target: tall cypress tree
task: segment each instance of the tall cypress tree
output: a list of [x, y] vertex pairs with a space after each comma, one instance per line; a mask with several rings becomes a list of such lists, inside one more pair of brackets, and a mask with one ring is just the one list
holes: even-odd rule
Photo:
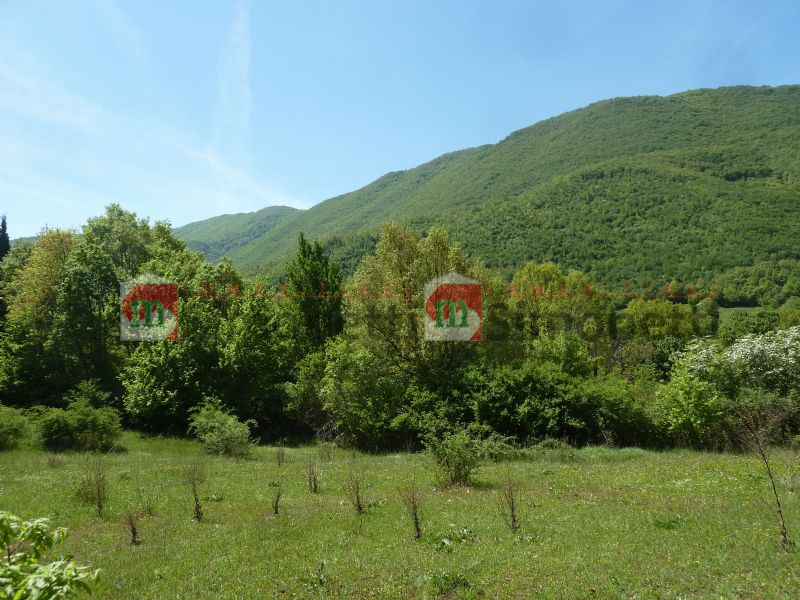
[[1, 261], [10, 250], [10, 242], [7, 231], [6, 216], [2, 215], [0, 222], [0, 259]]

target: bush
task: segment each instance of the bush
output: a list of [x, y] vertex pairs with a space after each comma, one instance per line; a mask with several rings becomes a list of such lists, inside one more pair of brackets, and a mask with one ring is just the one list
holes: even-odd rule
[[249, 422], [243, 423], [234, 416], [222, 409], [220, 402], [216, 399], [206, 399], [203, 405], [190, 417], [190, 431], [194, 433], [209, 453], [237, 457], [237, 458], [247, 456], [251, 450], [252, 442], [250, 438]]
[[44, 448], [54, 451], [79, 450], [90, 451], [112, 449], [121, 432], [121, 425], [119, 413], [111, 407], [94, 408], [85, 400], [72, 403], [67, 409], [51, 408], [44, 410], [38, 418], [39, 435]]
[[112, 395], [108, 392], [102, 389], [97, 379], [90, 379], [82, 381], [63, 396], [65, 406], [76, 403], [85, 403], [95, 408], [100, 408], [111, 405], [112, 401]]
[[726, 414], [727, 403], [724, 398], [711, 383], [694, 378], [684, 369], [678, 368], [673, 374], [671, 381], [657, 389], [656, 401], [652, 409], [654, 422], [662, 429], [672, 441], [682, 445], [704, 448], [718, 448], [730, 445], [726, 432], [728, 425]]
[[332, 430], [338, 433], [340, 443], [371, 451], [381, 449], [401, 447], [406, 442], [414, 437], [405, 407], [404, 397], [409, 378], [383, 362], [368, 349], [360, 344], [337, 338], [326, 346], [326, 364], [319, 392], [325, 411], [332, 419]]
[[620, 377], [608, 376], [577, 378], [569, 375], [553, 364], [538, 365], [529, 361], [521, 364], [500, 366], [482, 365], [472, 368], [466, 373], [475, 420], [502, 434], [515, 437], [518, 442], [549, 437], [566, 439], [575, 444], [614, 442], [619, 445], [638, 444], [643, 442], [650, 428], [644, 409], [634, 400], [628, 383]]
[[16, 448], [27, 433], [27, 421], [20, 410], [0, 405], [0, 451], [5, 450], [10, 450]]
[[432, 458], [439, 477], [444, 483], [451, 485], [461, 484], [466, 485], [470, 484], [485, 454], [484, 443], [478, 438], [472, 435], [467, 430], [463, 429], [456, 432], [449, 432], [439, 437], [430, 433], [425, 440], [426, 448]]

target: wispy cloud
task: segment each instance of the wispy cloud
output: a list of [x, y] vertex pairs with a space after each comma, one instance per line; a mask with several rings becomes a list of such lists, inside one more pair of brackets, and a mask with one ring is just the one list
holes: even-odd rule
[[133, 21], [111, 0], [92, 0], [91, 4], [101, 18], [109, 35], [117, 46], [130, 53], [135, 66], [136, 73], [143, 82], [146, 78], [148, 63], [148, 58], [142, 33]]
[[100, 106], [69, 91], [55, 82], [53, 77], [48, 74], [45, 68], [30, 57], [7, 44], [3, 44], [0, 50], [0, 110], [6, 110], [21, 116], [81, 130], [85, 132], [94, 129], [96, 121], [103, 111]]
[[249, 3], [241, 1], [235, 7], [229, 34], [221, 49], [218, 67], [218, 106], [216, 119], [210, 146], [216, 151], [235, 155], [239, 158], [248, 161], [250, 126], [252, 107], [251, 72], [251, 29]]
[[[250, 211], [277, 204], [306, 208], [310, 203], [279, 191], [260, 179], [249, 162], [249, 143], [252, 106], [251, 83], [251, 28], [249, 6], [244, 1], [236, 6], [227, 35], [219, 54], [216, 106], [209, 115], [210, 138], [130, 105], [125, 108], [101, 103], [77, 90], [89, 89], [72, 73], [66, 76], [39, 60], [23, 39], [0, 39], [0, 191], [13, 217], [19, 235], [35, 234], [47, 218], [53, 226], [77, 227], [88, 217], [100, 212], [104, 203], [119, 202], [143, 216], [169, 219], [177, 225], [227, 212]], [[117, 6], [106, 0], [93, 0], [113, 41], [123, 50], [134, 69], [148, 70], [146, 35]], [[140, 81], [147, 82], [148, 74], [144, 71]]]

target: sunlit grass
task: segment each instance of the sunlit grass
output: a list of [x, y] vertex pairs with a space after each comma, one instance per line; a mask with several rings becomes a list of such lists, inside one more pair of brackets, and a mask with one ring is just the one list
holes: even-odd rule
[[[537, 453], [526, 460], [484, 465], [473, 488], [442, 488], [434, 478], [423, 454], [362, 455], [338, 449], [325, 461], [315, 447], [287, 448], [283, 465], [278, 467], [274, 449], [261, 447], [249, 461], [207, 457], [207, 480], [200, 487], [204, 521], [192, 522], [193, 500], [182, 474], [184, 465], [201, 452], [198, 444], [189, 441], [140, 437], [128, 431], [122, 440], [128, 451], [107, 456], [109, 496], [103, 521], [73, 494], [87, 460], [83, 454], [65, 455], [62, 463], [35, 449], [0, 453], [0, 507], [25, 517], [48, 516], [72, 534], [62, 548], [82, 563], [102, 568], [103, 598], [421, 597], [612, 598], [714, 597], [793, 598], [800, 587], [800, 552], [782, 552], [766, 480], [756, 460], [748, 455], [712, 454], [678, 451], [659, 453], [630, 449], [591, 448]], [[791, 453], [779, 451], [773, 454], [781, 481], [790, 534], [800, 534], [800, 504], [793, 486]], [[495, 494], [510, 473], [522, 489], [521, 529], [513, 533], [499, 515]], [[413, 481], [422, 492], [422, 538], [415, 542], [413, 525], [398, 491]], [[353, 460], [364, 481], [366, 514], [360, 518], [348, 500], [346, 487]], [[142, 545], [131, 547], [126, 512], [142, 510], [142, 504], [153, 505], [155, 516], [143, 516], [137, 526]], [[320, 494], [309, 493], [305, 468], [312, 459], [318, 463]], [[277, 481], [284, 485], [279, 516], [272, 515], [271, 503]]]

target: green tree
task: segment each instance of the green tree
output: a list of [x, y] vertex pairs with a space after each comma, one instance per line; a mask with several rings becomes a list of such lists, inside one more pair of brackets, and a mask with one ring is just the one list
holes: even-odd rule
[[748, 311], [738, 310], [733, 312], [724, 323], [721, 324], [718, 331], [718, 337], [724, 344], [729, 345], [749, 334], [761, 334], [777, 329], [780, 323], [780, 316], [777, 311], [770, 309], [757, 309], [759, 310]]
[[153, 237], [152, 232], [147, 219], [138, 219], [135, 213], [126, 211], [116, 204], [107, 205], [104, 215], [89, 219], [83, 229], [83, 234], [87, 241], [101, 246], [109, 256], [117, 272], [118, 277], [123, 280], [138, 274], [140, 266], [150, 258], [150, 247]]
[[319, 348], [324, 344], [325, 340], [336, 335], [341, 331], [343, 324], [340, 289], [341, 281], [338, 264], [331, 261], [318, 241], [309, 244], [301, 231], [298, 237], [298, 249], [294, 257], [287, 266], [288, 292], [292, 297], [292, 301], [298, 309], [304, 333], [312, 348]]
[[604, 356], [609, 352], [612, 317], [611, 303], [590, 286], [588, 279], [580, 272], [573, 270], [565, 274], [555, 263], [538, 264], [529, 260], [513, 277], [510, 291], [509, 306], [516, 332], [528, 353], [535, 351], [533, 344], [540, 336], [549, 338], [563, 334], [580, 337], [594, 357]]
[[442, 228], [433, 228], [424, 239], [409, 227], [390, 222], [383, 227], [375, 256], [366, 256], [347, 286], [347, 298], [344, 305], [345, 335], [368, 348], [382, 364], [390, 365], [434, 388], [440, 387], [446, 389], [459, 378], [459, 372], [482, 350], [477, 343], [426, 341], [424, 335], [424, 285], [433, 279], [454, 272], [478, 281], [484, 287], [483, 318], [484, 331], [490, 330], [498, 305], [502, 303], [500, 286], [478, 262], [468, 259], [459, 247], [450, 243], [447, 233]]
[[693, 307], [693, 314], [695, 329], [695, 333], [700, 336], [715, 336], [719, 327], [719, 307], [715, 300], [711, 298], [705, 298]]
[[779, 319], [781, 328], [787, 328], [800, 325], [800, 296], [793, 296], [787, 300], [778, 310]]
[[52, 528], [47, 518], [42, 518], [26, 521], [8, 512], [0, 511], [0, 591], [3, 598], [18, 600], [50, 599], [74, 597], [82, 593], [92, 593], [97, 587], [98, 570], [91, 571], [86, 567], [76, 565], [71, 559], [63, 558], [50, 563], [41, 563], [42, 558], [56, 545], [66, 538], [68, 532], [63, 528]]
[[84, 237], [72, 251], [65, 265], [56, 306], [56, 313], [48, 343], [63, 361], [63, 379], [74, 385], [85, 379], [99, 379], [106, 389], [116, 389], [116, 366], [120, 363], [123, 353], [118, 339], [119, 309], [119, 284], [111, 258], [102, 247]]
[[218, 387], [222, 401], [241, 419], [255, 421], [264, 437], [274, 439], [291, 434], [291, 422], [286, 410], [285, 385], [291, 378], [291, 371], [295, 358], [295, 350], [289, 325], [273, 302], [256, 297], [246, 297], [235, 302], [231, 307], [226, 318], [221, 324], [220, 368], [222, 380]]
[[63, 373], [63, 361], [48, 343], [58, 311], [57, 304], [67, 260], [75, 244], [75, 237], [73, 233], [57, 230], [45, 230], [40, 234], [28, 260], [16, 273], [11, 281], [5, 288], [10, 300], [4, 334], [0, 340], [0, 390], [10, 403], [23, 405], [59, 403], [61, 394], [70, 386], [60, 378]]
[[656, 341], [669, 336], [678, 339], [688, 339], [693, 333], [693, 327], [691, 308], [687, 305], [676, 304], [664, 299], [653, 300], [635, 299], [627, 305], [620, 327], [624, 336], [629, 339], [649, 341]]
[[386, 364], [361, 344], [340, 338], [326, 345], [326, 365], [320, 391], [324, 409], [332, 418], [330, 432], [337, 434], [341, 440], [348, 444], [368, 450], [374, 450], [398, 447], [413, 435], [408, 429], [406, 421], [402, 417], [404, 410], [403, 398], [408, 380], [395, 368]]
[[0, 331], [4, 328], [4, 324], [7, 314], [9, 305], [13, 296], [13, 287], [11, 284], [17, 274], [27, 263], [32, 252], [33, 244], [29, 242], [25, 241], [16, 244], [9, 252], [0, 263]]

